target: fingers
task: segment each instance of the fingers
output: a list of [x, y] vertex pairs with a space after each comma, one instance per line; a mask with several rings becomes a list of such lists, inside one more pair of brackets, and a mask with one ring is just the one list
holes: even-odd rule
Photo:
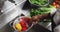
[[38, 15], [34, 16], [32, 18], [33, 21], [38, 21], [39, 17]]

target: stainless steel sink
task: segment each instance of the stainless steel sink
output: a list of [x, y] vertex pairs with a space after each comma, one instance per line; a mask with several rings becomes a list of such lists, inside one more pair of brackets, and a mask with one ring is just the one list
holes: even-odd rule
[[34, 25], [28, 32], [51, 32], [51, 31], [44, 27], [38, 24]]

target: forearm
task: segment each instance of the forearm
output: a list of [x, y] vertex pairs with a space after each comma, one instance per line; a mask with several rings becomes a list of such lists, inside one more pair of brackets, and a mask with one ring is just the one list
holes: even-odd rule
[[38, 21], [39, 19], [43, 19], [48, 18], [51, 16], [48, 14], [38, 14], [40, 15], [33, 16], [32, 19], [34, 21]]

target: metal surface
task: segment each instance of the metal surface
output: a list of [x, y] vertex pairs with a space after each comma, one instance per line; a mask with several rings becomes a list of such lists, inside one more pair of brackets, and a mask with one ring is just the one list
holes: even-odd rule
[[60, 7], [59, 7], [56, 13], [57, 14], [55, 14], [53, 19], [56, 25], [54, 29], [54, 32], [60, 32]]
[[51, 32], [52, 30], [51, 27], [52, 29], [51, 24], [53, 23], [49, 22], [39, 22], [38, 24], [50, 30]]
[[15, 4], [8, 1], [5, 2], [2, 10], [3, 13], [0, 17], [0, 31], [3, 32], [11, 32], [10, 30], [10, 26], [9, 28], [8, 23], [16, 17], [21, 14], [25, 14], [23, 15], [28, 16], [30, 15], [30, 12], [27, 10], [22, 10], [22, 8], [26, 0], [15, 0], [17, 5], [13, 5]]
[[56, 25], [60, 24], [60, 9], [59, 7], [56, 13], [55, 12], [54, 18], [53, 18]]
[[[0, 16], [0, 30], [1, 32], [9, 32], [9, 27], [8, 27], [8, 24], [10, 21], [16, 17], [21, 14], [22, 11], [25, 15], [28, 11], [25, 12], [24, 10], [22, 10], [22, 7], [23, 5], [26, 0], [19, 0], [20, 2], [18, 3], [18, 0], [16, 0], [17, 1], [17, 5], [15, 5], [12, 3], [8, 1], [6, 1], [5, 5], [3, 7], [2, 11], [3, 11], [3, 14]], [[24, 12], [23, 11], [24, 11]], [[29, 13], [28, 14], [29, 14]]]
[[60, 32], [60, 25], [59, 25], [54, 28], [54, 32]]

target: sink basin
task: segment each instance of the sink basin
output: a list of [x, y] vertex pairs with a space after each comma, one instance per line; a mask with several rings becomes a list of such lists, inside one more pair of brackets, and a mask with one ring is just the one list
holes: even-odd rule
[[38, 24], [37, 24], [33, 26], [28, 32], [51, 32], [51, 31]]

